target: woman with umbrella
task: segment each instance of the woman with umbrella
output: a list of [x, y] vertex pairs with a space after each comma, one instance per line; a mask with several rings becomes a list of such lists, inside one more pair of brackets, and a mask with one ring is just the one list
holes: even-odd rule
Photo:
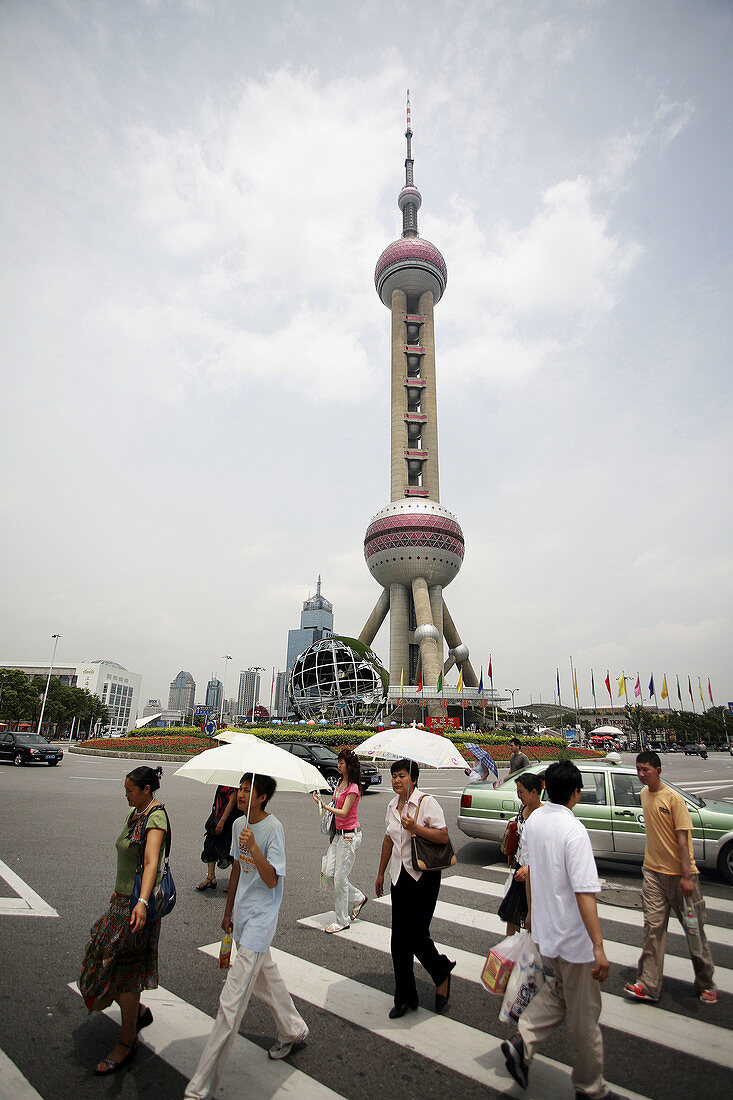
[[386, 814], [386, 829], [375, 887], [378, 898], [384, 894], [384, 875], [389, 864], [391, 883], [392, 921], [391, 951], [395, 978], [394, 1006], [388, 1015], [392, 1020], [419, 1008], [414, 973], [414, 957], [418, 958], [436, 985], [435, 1011], [442, 1014], [449, 1002], [451, 973], [456, 964], [438, 952], [430, 936], [430, 924], [437, 901], [441, 879], [441, 871], [420, 871], [413, 867], [411, 855], [411, 837], [417, 835], [436, 844], [447, 844], [449, 837], [442, 808], [435, 798], [418, 790], [419, 766], [414, 760], [400, 759], [391, 764], [392, 786], [396, 797], [389, 803]]
[[357, 814], [357, 809], [362, 792], [359, 760], [352, 749], [342, 748], [338, 754], [338, 768], [341, 778], [334, 792], [332, 805], [326, 805], [316, 791], [312, 796], [324, 810], [333, 815], [336, 835], [330, 841], [331, 847], [326, 865], [326, 878], [333, 881], [334, 891], [334, 906], [336, 920], [326, 927], [326, 933], [334, 933], [348, 929], [352, 920], [356, 920], [367, 901], [366, 896], [348, 881], [362, 837]]

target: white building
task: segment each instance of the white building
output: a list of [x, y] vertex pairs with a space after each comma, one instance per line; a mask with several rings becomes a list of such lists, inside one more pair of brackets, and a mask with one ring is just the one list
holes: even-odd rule
[[116, 662], [105, 660], [94, 660], [77, 666], [76, 670], [77, 682], [76, 686], [97, 696], [108, 709], [110, 720], [108, 730], [111, 735], [125, 735], [130, 728], [134, 727], [137, 716], [142, 676], [129, 671]]

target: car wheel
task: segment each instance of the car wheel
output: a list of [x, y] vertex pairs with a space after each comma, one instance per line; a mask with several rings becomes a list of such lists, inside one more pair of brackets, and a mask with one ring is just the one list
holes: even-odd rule
[[324, 777], [331, 791], [335, 791], [338, 784], [340, 778], [339, 773], [332, 773]]
[[723, 878], [729, 885], [733, 885], [733, 842], [729, 842], [724, 847], [719, 855], [718, 864], [718, 868]]
[[16, 753], [13, 759], [14, 766], [24, 766], [24, 759], [21, 753]]

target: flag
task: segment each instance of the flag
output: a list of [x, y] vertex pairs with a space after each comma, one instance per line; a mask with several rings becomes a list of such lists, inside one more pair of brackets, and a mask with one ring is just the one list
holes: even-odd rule
[[418, 692], [422, 692], [423, 688], [423, 681], [422, 670], [421, 668], [419, 675], [419, 680], [417, 690]]
[[688, 674], [688, 692], [692, 702], [694, 703], [694, 701], [691, 684], [690, 676]]
[[483, 692], [483, 683], [482, 668], [481, 668], [479, 685], [478, 688], [478, 695], [481, 696]]
[[560, 683], [559, 678], [559, 668], [556, 668], [556, 677], [557, 687], [558, 701], [560, 701], [561, 697]]
[[680, 704], [681, 706], [682, 704], [682, 699], [680, 686], [679, 681], [679, 677], [680, 676], [676, 675], [677, 691], [678, 697]]
[[574, 694], [577, 703], [578, 701], [577, 675], [577, 674], [575, 669], [573, 669], [573, 674]]
[[628, 698], [626, 694], [625, 676], [623, 673], [621, 677], [617, 678], [618, 688], [618, 697], [624, 695]]
[[457, 692], [462, 692], [463, 688], [463, 672], [461, 667], [459, 674], [457, 685]]
[[591, 670], [591, 675], [592, 693], [594, 701], [594, 706], [597, 706], [596, 695], [595, 691], [594, 678], [593, 670]]
[[488, 669], [488, 676], [491, 681], [493, 688], [493, 679], [492, 662], [492, 658], [490, 654], [490, 657]]
[[698, 678], [699, 694], [704, 708], [704, 699], [703, 692], [701, 684], [701, 679], [699, 676]]
[[441, 669], [438, 677], [436, 690], [441, 693], [443, 689], [443, 674]]
[[637, 678], [634, 689], [634, 695], [636, 699], [641, 696], [640, 678], [638, 673]]
[[714, 704], [713, 697], [711, 687], [710, 678], [708, 678], [708, 693], [711, 705], [712, 707]]
[[612, 691], [610, 681], [610, 675], [607, 671], [607, 675], [605, 679], [605, 684], [607, 688], [609, 696], [612, 701]]
[[649, 694], [650, 700], [655, 694], [655, 690], [654, 685], [653, 674], [651, 674], [648, 690], [649, 690]]
[[401, 671], [400, 686], [400, 693], [401, 697], [403, 695], [404, 679], [404, 670], [402, 667]]
[[668, 699], [668, 691], [666, 679], [666, 673], [663, 677], [663, 682], [661, 694], [661, 697], [663, 700]]

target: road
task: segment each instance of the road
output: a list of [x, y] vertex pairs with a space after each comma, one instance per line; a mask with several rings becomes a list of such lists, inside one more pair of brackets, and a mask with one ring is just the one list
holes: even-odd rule
[[[0, 766], [0, 960], [1, 970], [0, 1097], [47, 1100], [154, 1097], [158, 1100], [180, 1097], [214, 1016], [223, 977], [215, 962], [224, 893], [195, 893], [193, 886], [202, 876], [202, 827], [210, 809], [211, 789], [173, 776], [178, 765], [165, 764], [161, 793], [173, 822], [173, 866], [179, 893], [178, 905], [162, 926], [159, 989], [144, 998], [156, 1015], [131, 1068], [102, 1082], [92, 1075], [93, 1065], [111, 1048], [118, 1029], [107, 1015], [88, 1016], [74, 986], [92, 922], [104, 911], [114, 883], [114, 843], [127, 811], [122, 782], [130, 761], [67, 755], [59, 768]], [[483, 1098], [520, 1093], [505, 1071], [498, 1045], [509, 1029], [498, 1023], [499, 1000], [486, 994], [478, 980], [485, 954], [503, 935], [496, 913], [506, 875], [496, 847], [465, 838], [454, 824], [464, 777], [455, 773], [423, 771], [421, 786], [436, 795], [445, 809], [459, 864], [444, 876], [432, 934], [456, 962], [449, 1013], [440, 1018], [431, 1013], [432, 989], [418, 965], [419, 1013], [389, 1022], [392, 989], [388, 903], [376, 901], [373, 887], [390, 784], [367, 795], [360, 809], [364, 838], [351, 879], [370, 895], [362, 919], [341, 935], [327, 936], [320, 930], [332, 918], [329, 896], [320, 889], [320, 861], [324, 846], [314, 804], [302, 795], [277, 794], [271, 807], [284, 824], [289, 865], [275, 946], [283, 975], [311, 1031], [307, 1046], [283, 1063], [271, 1063], [264, 1052], [274, 1037], [268, 1011], [255, 1001], [247, 1012], [219, 1096], [224, 1097], [334, 1097], [369, 1100], [384, 1086], [402, 1099]], [[604, 1035], [607, 1079], [625, 1096], [693, 1099], [732, 1092], [733, 1068], [733, 890], [712, 874], [703, 874], [711, 944], [722, 998], [715, 1008], [704, 1007], [693, 997], [685, 941], [671, 921], [664, 993], [660, 1006], [636, 1005], [622, 998], [622, 985], [633, 973], [641, 939], [640, 870], [603, 862], [599, 868], [609, 892], [615, 889], [625, 905], [602, 904], [602, 925], [612, 969], [604, 989]], [[707, 759], [665, 756], [664, 775], [708, 796], [733, 801], [733, 758], [715, 753]], [[571, 1096], [566, 1043], [559, 1035], [534, 1062], [527, 1096], [545, 1100]]]

